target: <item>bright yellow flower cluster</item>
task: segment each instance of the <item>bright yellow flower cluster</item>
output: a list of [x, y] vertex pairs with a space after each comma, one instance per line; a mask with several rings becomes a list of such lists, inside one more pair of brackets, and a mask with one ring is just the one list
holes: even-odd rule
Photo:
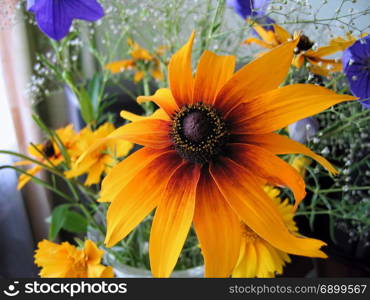
[[[68, 179], [79, 176], [85, 173], [89, 174], [88, 175], [85, 181], [85, 185], [90, 185], [99, 183], [103, 173], [107, 174], [114, 165], [118, 162], [117, 158], [125, 156], [129, 153], [133, 146], [132, 143], [125, 141], [120, 141], [117, 143], [106, 143], [84, 158], [84, 162], [81, 164], [74, 164], [71, 170], [64, 172]], [[79, 135], [81, 139], [78, 145], [80, 154], [87, 149], [98, 140], [104, 138], [114, 131], [115, 129], [113, 125], [109, 123], [105, 123], [95, 131], [93, 131], [87, 127], [82, 130]]]
[[[71, 125], [56, 130], [55, 133], [59, 140], [62, 144], [70, 161], [70, 169], [64, 173], [69, 178], [76, 177], [81, 175], [87, 173], [86, 185], [96, 184], [100, 182], [101, 174], [107, 174], [111, 168], [117, 163], [117, 159], [127, 155], [133, 147], [132, 143], [126, 141], [122, 141], [114, 144], [108, 143], [99, 148], [95, 152], [90, 154], [83, 164], [76, 165], [76, 163], [84, 151], [98, 140], [107, 136], [115, 129], [113, 125], [109, 123], [105, 123], [94, 131], [90, 127], [86, 127], [79, 132], [76, 132]], [[34, 159], [51, 168], [54, 168], [66, 161], [59, 143], [55, 140], [49, 140], [43, 144], [33, 145], [29, 145], [29, 153]], [[40, 165], [36, 165], [20, 176], [18, 184], [18, 189], [22, 188], [36, 175], [44, 168]], [[18, 166], [34, 164], [30, 161], [26, 160], [15, 163]]]

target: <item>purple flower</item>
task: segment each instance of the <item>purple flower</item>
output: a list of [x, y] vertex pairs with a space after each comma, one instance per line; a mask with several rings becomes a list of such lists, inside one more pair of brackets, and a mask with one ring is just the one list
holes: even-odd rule
[[315, 136], [318, 130], [319, 126], [318, 122], [315, 118], [311, 117], [309, 117], [296, 122], [288, 126], [288, 130], [290, 138], [296, 141], [301, 143], [305, 143], [310, 139]]
[[[257, 23], [262, 24], [273, 24], [276, 22], [266, 15], [266, 9], [269, 4], [270, 0], [227, 0], [227, 5], [235, 10], [243, 19], [247, 19], [249, 17], [253, 18]], [[269, 30], [273, 30], [273, 26], [264, 26], [265, 29]]]
[[35, 14], [36, 20], [39, 27], [46, 35], [55, 40], [59, 40], [63, 38], [67, 35], [72, 24], [73, 19], [79, 19], [87, 21], [95, 21], [103, 17], [104, 13], [102, 6], [95, 0], [28, 0], [27, 5], [27, 9]]
[[343, 68], [344, 72], [348, 79], [351, 91], [355, 96], [360, 98], [360, 101], [364, 107], [370, 109], [370, 35], [365, 37], [358, 40], [344, 52], [342, 60], [343, 62]]

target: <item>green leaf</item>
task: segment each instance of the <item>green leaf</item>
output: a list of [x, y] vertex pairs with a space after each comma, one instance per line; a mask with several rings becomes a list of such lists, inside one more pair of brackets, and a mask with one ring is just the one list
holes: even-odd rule
[[88, 124], [94, 121], [93, 108], [90, 98], [89, 94], [88, 93], [84, 87], [81, 87], [79, 93], [79, 101], [81, 113], [82, 117], [86, 124]]
[[88, 87], [88, 91], [87, 91], [91, 102], [95, 120], [97, 120], [99, 112], [99, 105], [102, 86], [102, 77], [99, 73], [95, 73], [91, 81], [89, 82]]
[[66, 213], [66, 217], [63, 224], [63, 229], [73, 233], [86, 233], [87, 229], [88, 223], [85, 217], [78, 213], [74, 211], [67, 211]]
[[63, 227], [66, 219], [67, 217], [68, 210], [70, 206], [69, 204], [64, 204], [56, 207], [53, 211], [51, 217], [51, 222], [49, 230], [49, 240], [54, 241], [56, 237], [60, 231]]

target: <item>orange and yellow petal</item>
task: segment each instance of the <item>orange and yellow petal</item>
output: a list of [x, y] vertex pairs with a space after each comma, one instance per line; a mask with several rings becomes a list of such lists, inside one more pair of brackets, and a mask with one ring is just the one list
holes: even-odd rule
[[213, 104], [215, 99], [218, 92], [224, 85], [232, 76], [234, 72], [235, 64], [235, 56], [219, 56], [207, 50], [202, 54], [199, 62], [195, 79], [194, 93], [193, 98], [195, 103], [198, 102], [202, 102], [208, 104]]
[[135, 63], [133, 60], [129, 59], [127, 60], [123, 60], [110, 63], [106, 65], [105, 64], [105, 69], [107, 69], [113, 73], [114, 74], [119, 73], [125, 70], [131, 69], [131, 68], [135, 67]]
[[152, 148], [159, 149], [163, 149], [169, 147], [172, 143], [169, 136], [169, 122], [163, 120], [155, 119], [148, 119], [135, 122], [122, 126], [114, 131], [106, 137], [98, 140], [86, 150], [77, 161], [76, 164], [77, 166], [82, 163], [93, 153], [94, 153], [103, 147], [108, 143], [111, 145], [116, 141], [124, 140]]
[[27, 173], [24, 173], [19, 176], [18, 181], [17, 189], [19, 190], [23, 188], [32, 178], [32, 176], [36, 176], [42, 169], [42, 167], [37, 165], [27, 171]]
[[289, 232], [278, 209], [267, 195], [258, 184], [251, 172], [227, 158], [220, 158], [219, 163], [210, 165], [210, 170], [211, 174], [223, 195], [233, 209], [235, 213], [239, 215], [243, 222], [262, 238], [277, 248], [288, 253], [312, 257], [327, 257], [320, 249], [325, 243], [321, 241], [309, 238], [299, 237]]
[[90, 278], [113, 278], [114, 276], [114, 272], [112, 267], [110, 266], [106, 266], [99, 264], [97, 265], [88, 265], [87, 270], [87, 277]]
[[205, 263], [205, 277], [229, 277], [238, 259], [240, 246], [240, 222], [237, 216], [232, 210], [222, 195], [219, 191], [208, 170], [203, 170], [197, 188], [195, 213], [194, 214], [194, 225], [200, 244]]
[[302, 201], [306, 194], [305, 187], [305, 182], [298, 172], [291, 166], [283, 160], [279, 158], [269, 151], [255, 145], [247, 144], [232, 144], [229, 146], [230, 156], [241, 165], [250, 170], [254, 174], [267, 180], [267, 182], [273, 185], [284, 186], [290, 188], [293, 192], [295, 200], [296, 206]]
[[358, 99], [349, 95], [340, 95], [328, 89], [319, 86], [307, 84], [295, 84], [279, 88], [263, 94], [248, 102], [242, 104], [233, 111], [231, 118], [235, 119], [236, 121], [232, 130], [234, 134], [262, 134], [272, 132], [282, 128], [297, 121], [314, 115], [334, 105], [346, 101]]
[[158, 157], [148, 164], [135, 175], [118, 193], [114, 191], [115, 195], [108, 210], [107, 217], [107, 232], [105, 242], [109, 248], [124, 238], [156, 207], [163, 193], [167, 183], [172, 174], [181, 163], [181, 161], [175, 151], [169, 151], [163, 153]]
[[148, 116], [137, 115], [128, 111], [123, 110], [120, 112], [120, 116], [124, 119], [128, 120], [132, 122], [144, 120], [149, 118], [154, 119], [159, 119], [163, 120], [170, 121], [170, 119], [167, 113], [162, 109], [157, 109], [152, 115]]
[[331, 173], [336, 175], [338, 172], [325, 158], [315, 153], [311, 150], [302, 144], [291, 139], [285, 136], [274, 133], [268, 133], [270, 134], [258, 135], [251, 135], [243, 137], [240, 141], [248, 143], [255, 144], [266, 149], [271, 152], [275, 154], [302, 154], [311, 158], [315, 160]]
[[90, 240], [86, 240], [84, 244], [84, 251], [87, 257], [87, 263], [90, 264], [98, 264], [100, 263], [104, 253], [104, 251], [98, 248], [96, 244]]
[[190, 37], [187, 43], [179, 50], [173, 55], [168, 66], [170, 87], [174, 98], [178, 106], [181, 107], [186, 104], [190, 104], [193, 103], [194, 77], [193, 79], [191, 57], [192, 49], [195, 33], [193, 32]]
[[161, 81], [162, 80], [164, 79], [164, 75], [160, 68], [158, 67], [156, 68], [154, 68], [151, 72], [151, 73], [153, 77], [154, 78]]
[[215, 107], [221, 111], [223, 111], [225, 116], [226, 114], [242, 102], [250, 101], [262, 94], [275, 89], [281, 84], [287, 75], [292, 61], [294, 49], [298, 42], [298, 38], [273, 49], [245, 66], [235, 73], [231, 79], [225, 84], [218, 94], [215, 103]]
[[331, 59], [312, 59], [309, 57], [307, 57], [307, 61], [310, 63], [309, 70], [313, 73], [322, 76], [328, 76], [330, 73], [343, 71], [342, 70], [342, 62], [341, 60]]
[[285, 29], [277, 24], [273, 24], [275, 35], [276, 40], [281, 44], [287, 42], [293, 38], [293, 36]]
[[169, 277], [174, 268], [189, 231], [193, 219], [196, 196], [196, 188], [200, 175], [200, 169], [199, 165], [185, 163], [176, 170], [170, 179], [158, 205], [153, 221], [151, 229], [149, 246], [150, 262], [152, 273], [154, 277]]
[[162, 88], [157, 90], [154, 95], [150, 96], [139, 96], [137, 99], [138, 103], [141, 103], [151, 101], [158, 105], [161, 108], [167, 113], [169, 117], [172, 116], [173, 113], [179, 109], [179, 107], [176, 102], [172, 94], [171, 90], [166, 88]]
[[248, 38], [243, 42], [248, 45], [248, 44], [252, 44], [253, 43], [258, 45], [262, 47], [267, 49], [271, 49], [275, 47], [275, 46], [268, 43], [266, 43], [266, 42], [256, 38]]
[[256, 23], [253, 26], [253, 28], [261, 38], [263, 41], [275, 47], [276, 46], [278, 45], [278, 40], [277, 42], [275, 34], [273, 31], [265, 29], [264, 27]]
[[136, 71], [134, 75], [134, 81], [137, 82], [138, 82], [143, 79], [144, 75], [145, 75], [144, 71]]
[[98, 184], [100, 181], [101, 177], [104, 172], [105, 168], [105, 165], [98, 160], [87, 170], [87, 173], [88, 175], [84, 183], [87, 186], [89, 186], [93, 184]]
[[159, 151], [155, 149], [145, 147], [140, 149], [132, 154], [112, 168], [111, 170], [102, 182], [102, 187], [101, 189], [99, 202], [111, 202], [120, 192], [127, 184], [138, 173], [148, 165], [155, 159], [163, 154], [163, 151]]

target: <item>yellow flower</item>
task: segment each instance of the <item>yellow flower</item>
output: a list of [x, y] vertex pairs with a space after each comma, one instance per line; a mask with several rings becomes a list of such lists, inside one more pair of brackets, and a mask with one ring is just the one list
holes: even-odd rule
[[44, 278], [112, 278], [114, 275], [112, 267], [102, 265], [101, 261], [104, 251], [99, 249], [91, 240], [86, 240], [83, 249], [79, 249], [65, 241], [61, 245], [45, 240], [38, 243], [38, 248], [35, 253], [35, 264], [41, 268], [39, 275]]
[[[53, 141], [49, 140], [43, 144], [31, 145], [27, 148], [30, 155], [44, 164], [51, 167], [60, 165], [64, 160], [61, 150], [59, 148], [58, 144]], [[73, 130], [73, 126], [71, 124], [63, 128], [57, 129], [55, 132], [63, 144], [72, 161], [76, 159], [77, 155], [77, 145], [78, 137], [77, 133]], [[19, 178], [17, 188], [20, 189], [31, 180], [31, 177], [26, 174], [22, 174]], [[37, 165], [27, 171], [27, 173], [34, 176], [42, 170], [42, 166]], [[18, 166], [34, 164], [30, 161], [21, 161], [14, 164]]]
[[150, 70], [151, 75], [158, 80], [163, 80], [164, 75], [160, 68], [160, 62], [157, 57], [163, 55], [166, 48], [162, 46], [156, 49], [155, 55], [152, 54], [147, 50], [143, 48], [138, 44], [130, 39], [128, 39], [128, 43], [131, 49], [130, 54], [132, 58], [130, 59], [113, 62], [106, 65], [105, 68], [109, 70], [113, 73], [117, 73], [121, 72], [125, 70], [134, 69], [136, 70], [134, 77], [134, 81], [139, 82], [144, 76], [146, 71]]
[[292, 167], [296, 169], [299, 174], [304, 178], [306, 174], [307, 170], [307, 167], [311, 164], [312, 160], [306, 157], [302, 156], [297, 156], [299, 157], [294, 157], [291, 163]]
[[[117, 162], [116, 158], [126, 156], [133, 147], [132, 143], [125, 141], [119, 141], [119, 143], [107, 143], [96, 150], [88, 155], [90, 156], [85, 159], [83, 164], [74, 164], [70, 170], [65, 172], [65, 175], [69, 178], [76, 177], [86, 173], [88, 174], [85, 185], [99, 184], [101, 176], [104, 172], [106, 175]], [[105, 123], [99, 127], [96, 131], [92, 131], [89, 127], [84, 128], [79, 135], [79, 144], [78, 142], [79, 151], [83, 151], [100, 139], [104, 138], [114, 131], [115, 129], [113, 125], [109, 123]]]
[[[235, 268], [232, 274], [233, 277], [244, 277], [251, 278], [255, 277], [264, 278], [268, 278], [275, 277], [275, 274], [282, 274], [285, 264], [291, 262], [289, 255], [285, 252], [273, 246], [262, 238], [251, 229], [246, 224], [242, 223], [241, 228], [242, 239], [239, 258]], [[289, 204], [288, 198], [283, 201], [279, 197], [280, 191], [270, 186], [266, 186], [265, 190], [278, 209], [289, 231], [294, 234], [297, 234], [298, 229], [293, 219], [294, 215], [294, 210], [293, 206]]]
[[[295, 55], [293, 61], [293, 65], [300, 69], [306, 62], [311, 63], [309, 68], [312, 73], [323, 76], [327, 76], [333, 72], [338, 72], [342, 70], [342, 63], [340, 59], [326, 59], [325, 57], [344, 50], [353, 44], [357, 40], [347, 32], [346, 38], [338, 37], [335, 38], [330, 41], [328, 46], [321, 47], [316, 50], [311, 49], [314, 44], [306, 35], [301, 35], [300, 40], [295, 50]], [[253, 38], [249, 38], [245, 40], [245, 44], [255, 43], [262, 47], [269, 49], [274, 48], [294, 38], [287, 30], [276, 24], [274, 24], [274, 30], [267, 30], [258, 24], [253, 25], [254, 30], [257, 32], [261, 39]]]
[[234, 73], [235, 56], [219, 56], [206, 50], [201, 57], [194, 77], [191, 57], [194, 33], [189, 40], [171, 59], [169, 65], [169, 76], [170, 88], [159, 89], [153, 96], [138, 97], [139, 102], [154, 101], [162, 111], [150, 117], [129, 117], [134, 121], [117, 129], [106, 138], [99, 141], [81, 156], [78, 163], [82, 163], [91, 153], [109, 141], [125, 140], [145, 146], [115, 166], [102, 182], [101, 201], [111, 202], [107, 214], [107, 233], [105, 242], [109, 248], [124, 238], [149, 214], [156, 208], [150, 235], [149, 249], [151, 269], [154, 277], [168, 277], [172, 272], [187, 236], [192, 222], [199, 239], [205, 262], [205, 276], [210, 277], [221, 277], [230, 276], [239, 256], [241, 238], [240, 231], [240, 220], [270, 244], [288, 253], [313, 257], [326, 257], [320, 249], [324, 242], [308, 238], [299, 238], [288, 230], [279, 211], [263, 189], [265, 183], [289, 187], [293, 192], [297, 204], [305, 197], [305, 184], [299, 173], [276, 154], [302, 153], [315, 159], [333, 173], [337, 172], [326, 159], [314, 153], [305, 146], [274, 132], [294, 122], [318, 113], [335, 104], [357, 98], [347, 95], [339, 95], [320, 86], [301, 84], [279, 87], [287, 75], [298, 40], [294, 40], [277, 47]]

